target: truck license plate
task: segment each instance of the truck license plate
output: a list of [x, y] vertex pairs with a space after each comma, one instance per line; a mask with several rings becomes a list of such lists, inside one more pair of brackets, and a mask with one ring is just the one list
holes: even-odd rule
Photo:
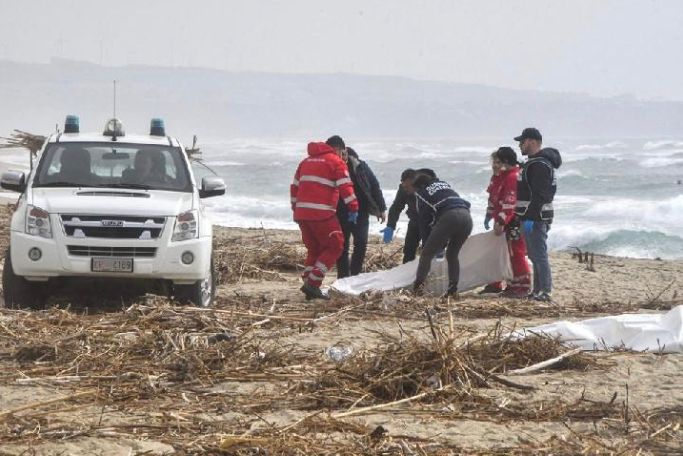
[[133, 272], [133, 258], [120, 258], [98, 257], [92, 257], [91, 268], [93, 272], [116, 272], [129, 273]]

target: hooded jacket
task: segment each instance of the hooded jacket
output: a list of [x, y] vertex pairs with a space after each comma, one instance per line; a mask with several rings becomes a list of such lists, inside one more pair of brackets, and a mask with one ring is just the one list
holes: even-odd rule
[[545, 148], [527, 160], [522, 166], [518, 176], [517, 184], [517, 201], [515, 212], [520, 220], [544, 221], [551, 224], [554, 216], [553, 201], [557, 186], [555, 171], [561, 166], [562, 160], [559, 151], [553, 148]]
[[349, 176], [346, 163], [338, 156], [332, 147], [324, 143], [312, 143], [308, 144], [308, 157], [299, 164], [290, 189], [291, 202], [295, 221], [318, 220], [324, 220], [336, 215], [337, 205], [341, 198], [350, 212], [357, 212], [359, 207], [354, 191], [353, 184]]
[[[386, 204], [378, 180], [367, 163], [357, 158], [350, 155], [348, 161], [349, 174], [354, 186], [354, 190], [358, 201], [359, 208], [358, 210], [361, 217], [369, 215], [379, 216], [386, 211]], [[340, 200], [337, 211], [339, 218], [345, 223], [348, 212], [347, 207]]]

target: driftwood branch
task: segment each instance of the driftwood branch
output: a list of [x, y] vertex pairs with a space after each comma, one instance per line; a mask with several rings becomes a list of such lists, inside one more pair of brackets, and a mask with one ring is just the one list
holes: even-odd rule
[[524, 368], [514, 370], [507, 372], [507, 375], [522, 375], [527, 374], [541, 370], [556, 364], [567, 358], [575, 355], [582, 351], [580, 348], [576, 348], [559, 356], [540, 362]]
[[360, 414], [385, 408], [413, 401], [418, 400], [429, 395], [445, 390], [446, 388], [437, 390], [424, 392], [410, 397], [395, 401], [356, 409], [344, 412], [338, 413], [332, 415], [333, 418], [340, 418]]

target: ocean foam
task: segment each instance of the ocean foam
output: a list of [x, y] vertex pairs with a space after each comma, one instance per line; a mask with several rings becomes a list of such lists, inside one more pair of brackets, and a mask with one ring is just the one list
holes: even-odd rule
[[644, 144], [643, 150], [647, 151], [652, 150], [672, 148], [683, 148], [683, 142], [679, 141], [665, 140], [659, 141], [649, 141]]
[[215, 161], [204, 161], [204, 164], [211, 167], [211, 166], [215, 167], [234, 166], [243, 166], [247, 165], [245, 163], [230, 161], [224, 161], [219, 160]]
[[559, 170], [558, 170], [556, 174], [557, 174], [558, 178], [562, 179], [570, 177], [574, 177], [587, 178], [580, 170], [574, 169], [561, 169]]
[[673, 235], [680, 235], [683, 231], [683, 193], [671, 198], [657, 201], [651, 200], [640, 200], [620, 198], [606, 198], [591, 205], [582, 215], [588, 219], [596, 220], [609, 220], [622, 227], [626, 225], [636, 226], [642, 229], [658, 230]]
[[639, 166], [647, 168], [656, 168], [663, 167], [678, 166], [683, 165], [683, 158], [674, 158], [670, 156], [665, 157], [655, 157], [649, 158], [639, 162]]

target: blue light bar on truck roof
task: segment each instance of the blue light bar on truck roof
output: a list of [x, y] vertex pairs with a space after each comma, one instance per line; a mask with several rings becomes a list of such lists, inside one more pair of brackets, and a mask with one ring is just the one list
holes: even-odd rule
[[151, 120], [150, 129], [150, 135], [153, 136], [166, 136], [164, 120], [160, 118], [154, 118]]
[[80, 124], [79, 117], [75, 115], [67, 115], [65, 120], [64, 129], [64, 133], [80, 133]]

